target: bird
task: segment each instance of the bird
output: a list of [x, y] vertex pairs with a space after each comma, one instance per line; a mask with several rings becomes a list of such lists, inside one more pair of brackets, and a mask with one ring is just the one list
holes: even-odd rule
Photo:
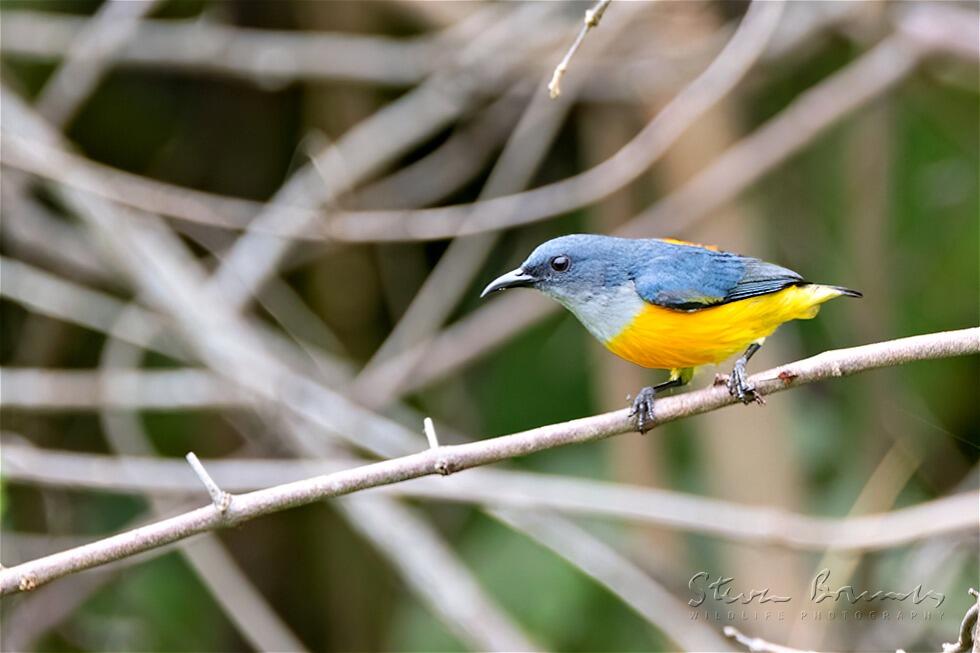
[[518, 268], [493, 280], [481, 293], [481, 298], [506, 289], [524, 287], [538, 290], [564, 306], [613, 354], [645, 368], [670, 370], [667, 381], [640, 389], [631, 403], [629, 414], [641, 434], [654, 426], [654, 402], [658, 392], [687, 384], [698, 366], [719, 363], [742, 351], [724, 382], [732, 396], [743, 403], [763, 402], [746, 376], [746, 364], [780, 325], [791, 320], [815, 318], [822, 303], [841, 296], [862, 297], [861, 292], [840, 286], [811, 283], [792, 270], [759, 259], [721, 250], [717, 247], [670, 238], [633, 239], [591, 234], [574, 234], [554, 238], [539, 245]]

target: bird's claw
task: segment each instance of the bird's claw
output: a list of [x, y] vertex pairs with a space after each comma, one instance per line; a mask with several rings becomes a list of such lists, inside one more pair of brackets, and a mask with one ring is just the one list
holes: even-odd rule
[[653, 428], [655, 422], [654, 413], [654, 408], [655, 392], [653, 388], [648, 386], [641, 389], [633, 400], [631, 406], [629, 417], [635, 418], [636, 429], [640, 434], [644, 434]]
[[765, 403], [764, 397], [756, 392], [755, 386], [748, 382], [745, 368], [743, 364], [736, 363], [731, 374], [728, 379], [726, 384], [730, 394], [743, 404], [747, 405], [754, 402], [761, 405]]

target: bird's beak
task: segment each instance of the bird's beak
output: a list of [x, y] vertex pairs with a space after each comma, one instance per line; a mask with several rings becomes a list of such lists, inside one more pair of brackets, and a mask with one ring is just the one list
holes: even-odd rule
[[532, 285], [536, 281], [535, 277], [527, 273], [523, 269], [518, 268], [499, 277], [489, 284], [482, 292], [480, 296], [482, 298], [494, 292], [515, 287], [524, 287]]

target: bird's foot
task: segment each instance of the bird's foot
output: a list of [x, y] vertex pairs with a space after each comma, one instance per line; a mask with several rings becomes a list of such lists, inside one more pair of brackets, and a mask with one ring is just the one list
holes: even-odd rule
[[641, 389], [633, 400], [631, 406], [629, 417], [635, 418], [635, 423], [636, 429], [640, 434], [644, 434], [648, 431], [652, 429], [655, 424], [654, 409], [655, 392], [654, 388], [648, 386]]
[[745, 369], [744, 363], [737, 361], [730, 376], [727, 380], [726, 384], [730, 394], [743, 404], [747, 405], [754, 402], [760, 404], [765, 404], [765, 400], [761, 395], [756, 392], [755, 386], [749, 383]]

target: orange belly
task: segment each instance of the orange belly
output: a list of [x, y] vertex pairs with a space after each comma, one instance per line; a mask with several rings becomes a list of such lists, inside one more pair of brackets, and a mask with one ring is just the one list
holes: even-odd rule
[[629, 325], [605, 344], [611, 352], [642, 367], [662, 369], [678, 369], [718, 363], [743, 350], [754, 341], [767, 337], [786, 321], [812, 318], [818, 313], [820, 303], [841, 295], [839, 291], [825, 285], [790, 286], [778, 292], [693, 311], [682, 311], [646, 304]]

